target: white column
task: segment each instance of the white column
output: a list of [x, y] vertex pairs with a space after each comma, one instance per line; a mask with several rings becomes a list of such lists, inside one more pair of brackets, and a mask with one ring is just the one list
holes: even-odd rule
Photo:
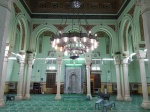
[[9, 53], [9, 46], [7, 45], [6, 47], [4, 59], [3, 66], [2, 74], [1, 78], [0, 89], [1, 87], [0, 95], [0, 99], [1, 103], [0, 101], [0, 107], [3, 107], [4, 105], [3, 97], [4, 95], [5, 79], [6, 77], [7, 68]]
[[5, 66], [7, 66], [7, 61], [6, 56], [4, 60], [4, 57], [6, 44], [6, 40], [8, 36], [8, 31], [10, 16], [11, 4], [12, 0], [0, 0], [0, 107], [3, 107], [4, 105], [3, 97], [4, 91], [5, 73], [4, 75], [3, 70], [7, 68], [5, 67], [3, 69], [3, 63], [4, 65]]
[[123, 68], [122, 63], [119, 68], [120, 68], [120, 72], [121, 82], [121, 93], [124, 100], [125, 93], [125, 89], [123, 88], [125, 88], [124, 83], [124, 77], [123, 72]]
[[87, 78], [87, 96], [91, 97], [90, 98], [90, 100], [92, 100], [91, 91], [90, 77], [90, 68], [91, 60], [86, 60], [86, 64]]
[[24, 58], [21, 58], [19, 61], [20, 65], [19, 78], [18, 79], [17, 92], [16, 100], [22, 100], [23, 96], [22, 95], [23, 81], [24, 69], [24, 65], [25, 61]]
[[125, 60], [124, 58], [122, 62], [123, 66], [124, 79], [125, 91], [125, 95], [124, 100], [128, 101], [132, 101], [131, 97], [130, 96], [129, 84], [128, 73], [128, 60], [126, 57]]
[[146, 47], [147, 49], [147, 58], [149, 59], [148, 63], [149, 67], [149, 74], [150, 72], [150, 20], [149, 22], [150, 16], [150, 0], [138, 0], [140, 2], [141, 1], [141, 3], [138, 4], [141, 6], [141, 12], [143, 20], [144, 35]]
[[119, 100], [123, 100], [123, 98], [121, 94], [121, 87], [120, 76], [119, 67], [120, 61], [118, 60], [116, 60], [114, 61], [116, 70], [116, 74], [117, 88], [117, 95], [116, 99]]
[[[25, 93], [25, 99], [30, 99], [30, 83], [31, 83], [32, 65], [33, 64], [33, 57], [32, 54], [28, 54], [28, 72], [27, 72], [26, 89], [25, 89], [26, 90], [26, 93]], [[29, 56], [29, 55], [31, 55]], [[31, 56], [31, 57], [30, 57]]]
[[144, 51], [140, 50], [137, 52], [137, 57], [139, 60], [140, 71], [141, 79], [142, 87], [143, 97], [143, 101], [141, 105], [141, 107], [145, 108], [146, 109], [150, 109], [150, 102], [148, 97], [148, 93], [147, 86], [146, 77], [145, 66], [144, 59], [146, 55], [146, 53]]
[[61, 72], [61, 68], [62, 60], [61, 59], [57, 59], [58, 68], [57, 71], [57, 93], [55, 97], [55, 100], [60, 100], [61, 98], [60, 90], [60, 86]]

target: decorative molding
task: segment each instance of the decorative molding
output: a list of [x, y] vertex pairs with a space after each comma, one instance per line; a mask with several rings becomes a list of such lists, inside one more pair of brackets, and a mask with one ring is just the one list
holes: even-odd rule
[[139, 19], [140, 27], [141, 37], [141, 41], [145, 41], [144, 33], [143, 20], [142, 15], [140, 15]]
[[125, 23], [123, 35], [124, 47], [124, 51], [127, 51], [127, 43], [126, 40], [127, 42], [126, 37], [126, 30], [128, 25], [128, 21]]
[[14, 3], [13, 3], [15, 11], [15, 15], [19, 14], [21, 11], [18, 6]]
[[114, 25], [107, 25], [110, 27], [115, 31], [116, 30], [116, 26]]
[[57, 29], [62, 31], [66, 26], [69, 26], [67, 25], [60, 25], [56, 24], [58, 25], [55, 24], [54, 25]]
[[25, 38], [25, 28], [24, 24], [22, 20], [20, 20], [20, 21], [22, 28], [22, 39], [21, 50], [24, 50]]
[[20, 26], [21, 25], [17, 24], [17, 28], [20, 32]]
[[145, 48], [147, 46], [144, 44], [139, 44], [140, 49], [141, 48]]
[[42, 47], [43, 37], [39, 37], [39, 53], [42, 53]]
[[133, 18], [134, 11], [135, 7], [135, 6], [134, 4], [130, 10], [129, 10], [127, 14], [130, 14], [132, 17]]
[[[51, 0], [37, 0], [36, 2], [28, 0], [20, 0], [20, 1], [25, 8], [28, 13], [29, 14], [31, 18], [43, 18], [56, 19], [60, 19], [64, 17], [64, 13], [66, 13], [65, 17], [66, 16], [71, 19], [73, 18], [71, 17], [78, 19], [76, 16], [71, 15], [67, 15], [67, 13], [73, 13], [74, 10], [72, 10], [68, 1], [64, 0], [59, 1]], [[86, 19], [117, 19], [121, 14], [128, 4], [129, 4], [130, 0], [122, 0], [118, 1], [118, 0], [109, 1], [101, 0], [103, 1], [98, 1], [96, 0], [91, 2], [90, 0], [83, 0], [82, 3], [83, 3], [80, 8], [78, 12], [81, 14], [79, 18]], [[60, 15], [56, 14], [56, 16], [55, 13], [58, 13], [62, 15]], [[90, 14], [95, 14], [91, 16]], [[107, 14], [108, 15], [103, 15], [103, 14]], [[44, 14], [39, 14], [42, 13]]]
[[41, 24], [33, 24], [33, 30], [39, 26]]
[[80, 25], [85, 29], [86, 29], [87, 32], [91, 30], [95, 25]]

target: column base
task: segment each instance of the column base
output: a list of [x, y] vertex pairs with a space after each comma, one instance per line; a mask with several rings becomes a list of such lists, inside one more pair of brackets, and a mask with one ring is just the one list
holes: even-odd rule
[[0, 107], [4, 107], [5, 105], [4, 100], [2, 98], [0, 101]]
[[141, 105], [142, 108], [146, 109], [150, 109], [150, 101], [144, 101], [144, 99]]
[[24, 98], [25, 99], [30, 99], [30, 94], [26, 94]]
[[87, 94], [87, 97], [90, 97], [90, 100], [92, 100], [92, 98], [91, 94]]
[[126, 101], [132, 101], [131, 97], [129, 96], [125, 96], [124, 99]]
[[15, 100], [22, 100], [22, 98], [23, 100], [22, 95], [17, 95], [15, 98]]
[[56, 100], [61, 100], [61, 94], [56, 94], [55, 99]]
[[121, 95], [117, 95], [116, 99], [119, 100], [124, 100], [122, 96]]

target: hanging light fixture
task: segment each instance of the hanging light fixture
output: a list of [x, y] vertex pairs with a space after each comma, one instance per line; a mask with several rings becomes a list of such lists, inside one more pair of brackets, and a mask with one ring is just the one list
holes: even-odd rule
[[[92, 35], [90, 30], [88, 33], [82, 33], [81, 26], [81, 22], [79, 18], [78, 23], [73, 23], [73, 19], [72, 22], [72, 28], [68, 33], [64, 33], [61, 31], [59, 31], [59, 33], [55, 35], [50, 39], [52, 47], [56, 50], [58, 50], [64, 53], [64, 55], [69, 56], [70, 56], [71, 59], [75, 59], [79, 57], [80, 55], [90, 51], [93, 51], [96, 47], [97, 49], [98, 43], [97, 38], [97, 34], [93, 35]], [[70, 3], [72, 9], [79, 9], [82, 4], [81, 3], [79, 0], [72, 0]], [[74, 26], [74, 24], [78, 24], [79, 28], [79, 31], [77, 32], [75, 32], [73, 28]], [[87, 26], [88, 26], [88, 23], [86, 19], [85, 21]], [[77, 15], [78, 17], [78, 14]], [[66, 20], [67, 22], [67, 19]]]

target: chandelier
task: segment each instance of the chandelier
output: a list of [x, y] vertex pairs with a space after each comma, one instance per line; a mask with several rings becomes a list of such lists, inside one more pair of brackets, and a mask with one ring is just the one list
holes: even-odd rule
[[[91, 31], [88, 31], [88, 33], [83, 33], [81, 29], [81, 23], [80, 18], [77, 23], [73, 23], [73, 19], [72, 22], [72, 28], [69, 32], [65, 33], [62, 32], [64, 31], [58, 31], [60, 32], [56, 34], [50, 39], [52, 47], [56, 50], [60, 51], [64, 53], [64, 55], [68, 56], [72, 59], [76, 59], [77, 58], [81, 55], [86, 53], [90, 51], [93, 51], [96, 47], [97, 49], [98, 43], [97, 38], [97, 34], [93, 35], [92, 36]], [[78, 0], [72, 0], [70, 3], [71, 8], [74, 9], [79, 9], [81, 5], [81, 2]], [[78, 24], [79, 28], [79, 31], [74, 31], [74, 24]], [[87, 27], [88, 25], [87, 20], [85, 20]], [[78, 17], [78, 14], [77, 15]], [[67, 22], [67, 19], [66, 20]]]

